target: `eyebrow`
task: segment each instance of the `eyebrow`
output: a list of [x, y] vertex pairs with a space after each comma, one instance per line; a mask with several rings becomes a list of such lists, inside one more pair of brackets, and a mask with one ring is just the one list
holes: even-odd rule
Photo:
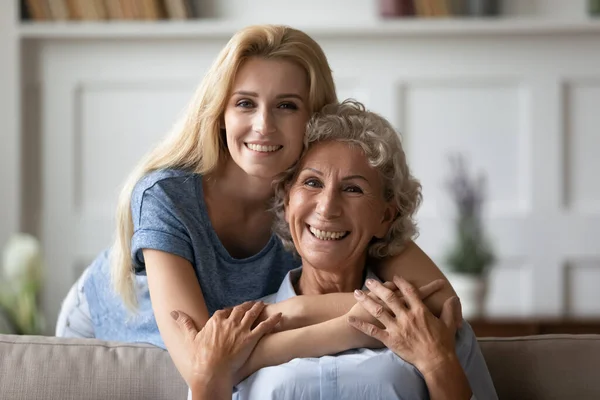
[[[343, 181], [355, 179], [359, 179], [363, 180], [367, 183], [369, 183], [369, 182], [365, 177], [361, 175], [356, 174], [354, 175], [347, 176], [342, 178]], [[308, 167], [307, 167], [302, 170], [303, 171], [311, 171], [317, 174], [318, 175], [323, 176], [322, 172], [316, 169]]]
[[[301, 101], [304, 101], [302, 97], [300, 95], [293, 93], [284, 93], [276, 96], [277, 99], [288, 98], [295, 98]], [[242, 91], [237, 91], [232, 94], [237, 95], [241, 95], [253, 97], [259, 97], [258, 93], [256, 92], [246, 91], [240, 90]]]

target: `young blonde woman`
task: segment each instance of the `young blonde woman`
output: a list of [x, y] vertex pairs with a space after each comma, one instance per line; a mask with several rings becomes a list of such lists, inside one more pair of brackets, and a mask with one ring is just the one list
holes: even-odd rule
[[[182, 310], [200, 329], [215, 312], [275, 292], [288, 272], [300, 265], [284, 248], [271, 229], [273, 218], [268, 209], [273, 193], [272, 178], [295, 163], [302, 152], [306, 124], [312, 114], [337, 99], [331, 71], [324, 53], [317, 43], [303, 32], [284, 26], [263, 25], [246, 28], [236, 33], [221, 52], [201, 83], [184, 116], [168, 137], [143, 160], [129, 178], [118, 202], [116, 239], [110, 250], [101, 253], [71, 290], [63, 305], [57, 326], [57, 336], [80, 336], [122, 341], [147, 342], [167, 349], [186, 382], [191, 382], [192, 372], [182, 334], [170, 314], [172, 310]], [[333, 293], [328, 295], [299, 296], [282, 303], [252, 308], [267, 329], [279, 322], [279, 331], [308, 326], [343, 315], [357, 302], [350, 293]], [[384, 260], [374, 271], [385, 281], [399, 274], [418, 287], [444, 276], [414, 242], [409, 242], [398, 256]], [[356, 330], [340, 328], [335, 336], [328, 332], [314, 332], [309, 336], [317, 356], [339, 350], [340, 338], [360, 334]], [[429, 298], [426, 304], [438, 316], [446, 299], [455, 294], [449, 285]]]

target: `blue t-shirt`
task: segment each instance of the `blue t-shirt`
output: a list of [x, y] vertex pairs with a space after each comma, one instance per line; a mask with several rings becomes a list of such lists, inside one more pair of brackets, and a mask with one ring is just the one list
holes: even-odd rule
[[108, 253], [104, 251], [92, 264], [83, 289], [89, 304], [96, 337], [100, 339], [133, 342], [147, 342], [164, 348], [153, 313], [149, 294], [142, 249], [154, 249], [181, 256], [191, 263], [200, 284], [209, 313], [250, 300], [255, 300], [277, 291], [287, 272], [300, 265], [300, 261], [286, 251], [278, 238], [274, 234], [260, 252], [248, 258], [236, 259], [230, 255], [220, 241], [212, 226], [205, 206], [201, 175], [181, 170], [159, 170], [148, 174], [138, 182], [132, 193], [131, 206], [134, 231], [131, 244], [132, 265], [136, 273], [136, 287], [139, 305], [137, 313], [133, 314], [126, 309], [119, 296], [114, 293], [110, 284]]

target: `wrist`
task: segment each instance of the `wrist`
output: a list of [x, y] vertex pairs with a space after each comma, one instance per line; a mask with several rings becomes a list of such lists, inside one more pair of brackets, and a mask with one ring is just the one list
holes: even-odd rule
[[436, 360], [428, 363], [421, 369], [417, 367], [422, 374], [430, 394], [430, 399], [470, 399], [472, 396], [472, 391], [469, 382], [456, 354], [443, 354], [433, 358]]
[[219, 382], [228, 382], [233, 380], [233, 375], [231, 369], [227, 365], [223, 364], [205, 364], [200, 367], [195, 366], [192, 372], [190, 384], [197, 383], [204, 385], [213, 384]]
[[416, 363], [415, 366], [421, 373], [423, 376], [430, 375], [443, 374], [446, 370], [457, 368], [455, 367], [461, 368], [460, 363], [456, 354], [453, 350], [449, 352], [440, 352], [429, 357], [421, 363]]
[[229, 371], [217, 370], [209, 372], [197, 373], [193, 375], [192, 380], [189, 384], [193, 399], [216, 399], [231, 399], [233, 383], [231, 375]]

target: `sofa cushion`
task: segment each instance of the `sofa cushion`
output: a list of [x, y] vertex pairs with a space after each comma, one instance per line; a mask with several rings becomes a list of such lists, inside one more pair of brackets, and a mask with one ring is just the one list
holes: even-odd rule
[[[51, 337], [0, 335], [0, 398], [13, 400], [28, 399], [66, 400], [71, 399], [163, 399], [167, 400], [186, 399], [187, 387], [175, 368], [167, 352], [161, 349], [145, 344], [128, 344], [87, 339], [68, 339]], [[600, 335], [541, 335], [515, 338], [480, 338], [479, 342], [500, 399], [520, 400], [555, 399], [600, 399], [600, 380], [597, 375], [600, 370]]]
[[541, 335], [509, 338], [480, 338], [479, 343], [500, 399], [600, 399], [600, 335]]
[[52, 337], [30, 336], [0, 335], [0, 398], [5, 399], [43, 399], [48, 400], [119, 399], [128, 400], [143, 399], [170, 400], [187, 398], [187, 386], [174, 366], [167, 352], [159, 348], [144, 344], [128, 344], [90, 339], [69, 339]]

